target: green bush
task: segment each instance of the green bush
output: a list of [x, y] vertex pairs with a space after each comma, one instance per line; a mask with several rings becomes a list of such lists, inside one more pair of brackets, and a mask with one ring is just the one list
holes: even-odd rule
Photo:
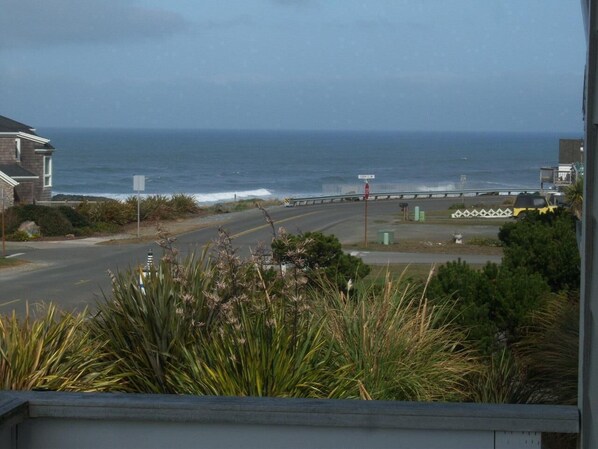
[[509, 268], [523, 268], [532, 273], [539, 273], [550, 286], [552, 291], [557, 292], [563, 290], [578, 290], [580, 281], [580, 258], [577, 246], [575, 228], [575, 220], [571, 213], [563, 209], [558, 209], [554, 212], [545, 214], [529, 213], [525, 219], [503, 225], [499, 232], [499, 238], [505, 246], [503, 261], [503, 265]]
[[16, 230], [21, 223], [25, 221], [34, 221], [40, 227], [40, 231], [43, 236], [63, 236], [67, 234], [72, 234], [74, 230], [73, 226], [64, 214], [58, 209], [46, 206], [34, 205], [25, 205], [12, 207], [10, 212], [16, 214], [10, 220], [10, 225], [9, 232]]
[[110, 223], [118, 225], [123, 225], [136, 220], [136, 207], [134, 210], [128, 203], [124, 203], [116, 200], [109, 200], [95, 203], [85, 202], [80, 203], [75, 210], [92, 223], [100, 223], [98, 222]]
[[193, 196], [182, 194], [173, 194], [169, 201], [172, 208], [177, 217], [181, 217], [186, 215], [195, 214], [200, 211], [199, 205]]
[[7, 235], [7, 240], [12, 241], [24, 242], [27, 241], [31, 240], [33, 237], [30, 236], [27, 232], [19, 230]]
[[428, 288], [428, 294], [433, 304], [441, 306], [446, 319], [467, 332], [468, 338], [482, 353], [490, 353], [497, 349], [519, 339], [521, 327], [526, 324], [529, 313], [541, 304], [549, 291], [549, 287], [539, 274], [531, 273], [522, 268], [514, 269], [489, 263], [479, 271], [472, 268], [465, 262], [460, 260], [440, 266], [437, 275], [433, 277]]
[[336, 284], [342, 290], [346, 290], [349, 280], [357, 280], [369, 275], [370, 267], [359, 258], [344, 253], [337, 237], [333, 235], [325, 235], [319, 232], [308, 232], [296, 235], [292, 235], [283, 233], [271, 243], [274, 262], [282, 264], [290, 264], [296, 268], [304, 271], [312, 283], [318, 283], [321, 277]]
[[89, 227], [91, 223], [88, 218], [79, 212], [75, 208], [68, 206], [61, 206], [57, 208], [69, 221], [75, 229]]

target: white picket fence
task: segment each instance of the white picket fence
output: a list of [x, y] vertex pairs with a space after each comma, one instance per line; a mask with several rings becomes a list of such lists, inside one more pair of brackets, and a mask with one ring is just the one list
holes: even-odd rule
[[512, 217], [512, 210], [508, 208], [499, 208], [497, 209], [486, 209], [458, 210], [451, 214], [451, 218], [507, 218]]

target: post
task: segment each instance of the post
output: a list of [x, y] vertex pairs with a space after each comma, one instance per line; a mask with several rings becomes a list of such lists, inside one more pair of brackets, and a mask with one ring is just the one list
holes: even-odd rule
[[367, 240], [367, 219], [368, 201], [370, 189], [369, 180], [375, 179], [375, 175], [369, 174], [361, 174], [357, 177], [365, 182], [364, 189], [365, 215], [364, 238], [364, 245], [366, 248], [368, 243]]
[[140, 192], [138, 189], [137, 194], [137, 238], [140, 238]]
[[141, 175], [133, 175], [133, 187], [137, 194], [137, 238], [141, 237], [140, 236], [140, 192], [145, 190], [145, 176]]
[[368, 193], [369, 187], [367, 181], [365, 185], [366, 192], [364, 196], [365, 207], [365, 211], [364, 236], [364, 245], [367, 249], [368, 243], [367, 233], [368, 211]]

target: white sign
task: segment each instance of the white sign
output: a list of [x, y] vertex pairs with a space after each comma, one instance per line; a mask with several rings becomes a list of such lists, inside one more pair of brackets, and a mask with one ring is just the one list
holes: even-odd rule
[[134, 191], [144, 191], [145, 189], [145, 176], [143, 175], [134, 175], [133, 178], [133, 187]]
[[358, 175], [358, 179], [368, 180], [369, 179], [375, 179], [375, 175], [370, 175], [364, 174], [362, 175]]

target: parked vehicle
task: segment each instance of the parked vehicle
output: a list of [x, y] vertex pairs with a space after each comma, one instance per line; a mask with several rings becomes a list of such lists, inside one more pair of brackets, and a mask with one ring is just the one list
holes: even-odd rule
[[516, 198], [513, 208], [513, 218], [520, 218], [525, 216], [528, 211], [537, 211], [541, 214], [554, 211], [558, 206], [549, 204], [547, 200], [544, 196], [537, 194], [519, 194]]

